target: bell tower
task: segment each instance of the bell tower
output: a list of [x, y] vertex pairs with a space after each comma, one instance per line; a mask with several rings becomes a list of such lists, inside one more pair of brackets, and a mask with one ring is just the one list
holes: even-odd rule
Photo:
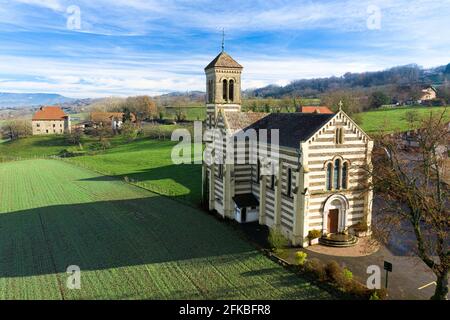
[[243, 67], [224, 51], [223, 51], [205, 68], [206, 80], [206, 89], [207, 128], [211, 129], [214, 125], [217, 114], [219, 110], [240, 112], [241, 108], [241, 75]]

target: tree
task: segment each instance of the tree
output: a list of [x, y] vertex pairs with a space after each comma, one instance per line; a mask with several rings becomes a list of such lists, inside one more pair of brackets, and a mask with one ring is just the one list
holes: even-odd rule
[[81, 148], [81, 141], [83, 133], [81, 129], [79, 128], [72, 130], [71, 133], [70, 133], [66, 135], [66, 139], [69, 143], [75, 145], [79, 145]]
[[18, 139], [29, 136], [32, 134], [32, 129], [31, 124], [29, 120], [15, 119], [17, 120], [11, 120], [6, 122], [2, 127], [2, 135], [4, 138], [13, 140]]
[[322, 96], [322, 104], [331, 108], [332, 110], [337, 111], [339, 108], [339, 104], [342, 100], [343, 110], [350, 116], [356, 113], [363, 111], [363, 106], [361, 103], [361, 96], [354, 92], [347, 90], [341, 90], [337, 91], [330, 92]]
[[420, 120], [420, 116], [417, 110], [410, 110], [405, 113], [404, 119], [408, 122], [410, 130], [411, 129], [415, 129]]
[[369, 170], [372, 180], [372, 186], [376, 194], [382, 197], [385, 203], [382, 213], [376, 217], [374, 225], [374, 232], [381, 241], [388, 242], [391, 234], [403, 232], [408, 225], [413, 234], [416, 247], [415, 254], [429, 267], [436, 277], [436, 288], [432, 299], [446, 299], [448, 292], [448, 275], [450, 264], [449, 238], [450, 222], [448, 185], [444, 181], [443, 176], [445, 172], [445, 152], [440, 151], [448, 145], [449, 133], [443, 118], [446, 111], [436, 117], [432, 115], [422, 120], [419, 132], [415, 137], [419, 146], [417, 152], [411, 153], [404, 153], [399, 147], [399, 143], [395, 137], [390, 136], [380, 137], [377, 142], [377, 147], [374, 151], [374, 169]]
[[181, 109], [183, 108], [180, 107], [176, 109], [175, 116], [175, 121], [179, 122], [184, 121], [185, 121], [187, 116], [186, 117], [186, 113]]
[[372, 93], [369, 100], [369, 104], [371, 108], [378, 108], [382, 106], [390, 103], [390, 99], [384, 92], [380, 91], [376, 91]]
[[121, 129], [121, 133], [125, 138], [127, 142], [131, 142], [135, 140], [136, 139], [138, 135], [138, 131], [135, 125], [131, 121], [127, 121], [123, 123]]
[[157, 115], [157, 108], [155, 102], [148, 96], [137, 96], [135, 97], [128, 97], [123, 107], [123, 110], [128, 110], [136, 116], [136, 120], [139, 125], [141, 121], [146, 119], [151, 118]]
[[121, 111], [126, 100], [124, 98], [112, 97], [107, 97], [94, 102], [94, 103], [90, 105], [90, 107], [91, 111], [100, 112], [119, 112]]

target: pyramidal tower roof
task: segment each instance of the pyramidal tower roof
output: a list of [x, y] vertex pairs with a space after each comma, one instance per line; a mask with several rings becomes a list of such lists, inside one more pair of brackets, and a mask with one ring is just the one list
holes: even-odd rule
[[211, 61], [205, 69], [206, 70], [217, 67], [233, 68], [237, 68], [242, 69], [243, 67], [238, 63], [228, 54], [224, 51], [222, 51], [216, 58]]

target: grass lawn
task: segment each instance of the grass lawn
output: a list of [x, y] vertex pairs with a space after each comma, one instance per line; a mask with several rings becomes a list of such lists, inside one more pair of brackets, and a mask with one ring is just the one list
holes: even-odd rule
[[36, 157], [43, 157], [58, 154], [62, 150], [68, 146], [63, 136], [51, 135], [49, 136], [37, 136], [20, 139], [3, 143], [0, 146], [0, 157], [4, 156], [9, 157], [29, 158]]
[[67, 161], [73, 162], [81, 166], [109, 175], [114, 176], [131, 181], [142, 187], [161, 194], [177, 198], [177, 199], [191, 204], [198, 205], [201, 199], [201, 165], [197, 164], [191, 164], [173, 165], [171, 158], [171, 151], [176, 142], [147, 139], [143, 139], [131, 143], [118, 146], [98, 155], [71, 158]]
[[[408, 123], [405, 118], [406, 113], [413, 110], [417, 112], [419, 116], [429, 116], [430, 112], [437, 115], [444, 111], [445, 107], [426, 107], [418, 106], [416, 107], [412, 107], [396, 108], [388, 110], [382, 110], [370, 111], [361, 113], [361, 126], [367, 133], [380, 132], [387, 132], [406, 131], [410, 129]], [[446, 121], [450, 121], [450, 107], [447, 108], [445, 117]]]
[[[203, 212], [122, 182], [58, 160], [28, 160], [0, 164], [0, 299], [132, 299], [136, 298], [167, 299], [328, 299], [333, 297], [307, 281], [287, 271], [258, 252], [246, 242], [237, 236], [231, 228]], [[81, 270], [81, 290], [71, 290], [66, 287], [68, 276], [65, 269], [70, 265], [78, 265]]]
[[184, 107], [180, 108], [172, 107], [166, 107], [165, 110], [165, 118], [174, 120], [176, 114], [178, 110], [182, 111], [186, 116], [186, 120], [190, 121], [194, 121], [198, 120], [203, 121], [206, 117], [206, 110], [205, 106], [200, 106], [196, 107]]

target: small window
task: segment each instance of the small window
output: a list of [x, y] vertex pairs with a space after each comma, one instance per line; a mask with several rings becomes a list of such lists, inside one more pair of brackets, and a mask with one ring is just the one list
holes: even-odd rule
[[37, 123], [37, 127], [40, 127], [40, 123]]
[[344, 162], [343, 166], [342, 167], [342, 187], [343, 189], [347, 189], [348, 171], [348, 162]]
[[223, 100], [227, 101], [228, 99], [228, 84], [227, 80], [223, 80]]
[[338, 144], [343, 144], [344, 140], [344, 137], [343, 132], [344, 134], [343, 128], [337, 128], [335, 132], [335, 143]]
[[287, 173], [288, 177], [287, 175], [287, 196], [290, 197], [291, 197], [292, 189], [292, 169], [290, 168], [288, 168]]
[[234, 80], [230, 80], [229, 83], [229, 97], [228, 97], [231, 102], [234, 101]]
[[275, 175], [272, 175], [271, 178], [271, 183], [270, 187], [273, 191], [275, 188]]
[[219, 178], [223, 178], [223, 164], [219, 164], [218, 167], [218, 176]]
[[338, 159], [336, 159], [334, 163], [334, 178], [333, 176], [334, 182], [334, 189], [338, 190], [339, 188], [340, 190], [340, 185], [341, 165], [341, 161]]
[[57, 125], [53, 124], [53, 128], [57, 127], [55, 126]]
[[327, 190], [332, 190], [332, 165], [333, 164], [329, 163], [327, 165], [327, 183], [326, 181], [327, 186]]
[[208, 97], [207, 101], [210, 103], [212, 103], [213, 99], [213, 85], [212, 80], [209, 80], [208, 83]]

